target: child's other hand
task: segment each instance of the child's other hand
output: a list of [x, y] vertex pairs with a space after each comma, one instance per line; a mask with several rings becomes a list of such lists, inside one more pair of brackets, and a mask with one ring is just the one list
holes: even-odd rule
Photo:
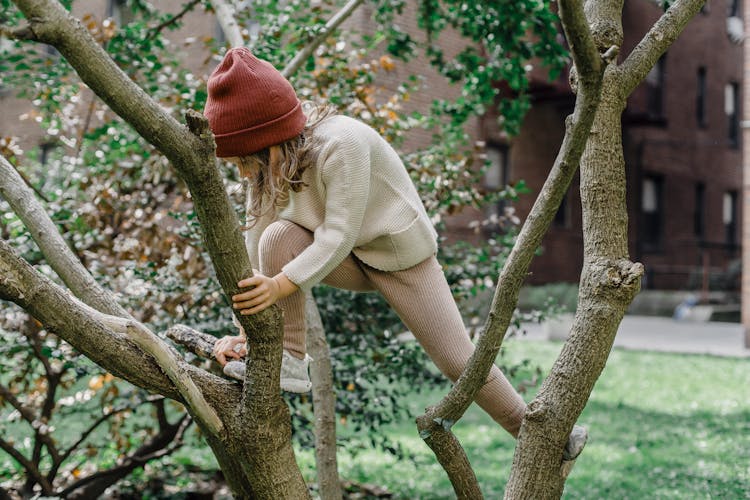
[[[213, 355], [223, 367], [227, 362], [227, 357], [237, 359], [244, 357], [247, 353], [245, 346], [245, 336], [225, 336], [214, 343]], [[241, 344], [239, 349], [236, 347]]]

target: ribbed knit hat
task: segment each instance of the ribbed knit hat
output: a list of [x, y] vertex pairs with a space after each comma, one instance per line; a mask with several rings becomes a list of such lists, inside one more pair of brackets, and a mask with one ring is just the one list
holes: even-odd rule
[[306, 120], [299, 101], [292, 86], [271, 64], [255, 57], [247, 48], [231, 48], [208, 79], [208, 96], [204, 111], [214, 135], [217, 147], [216, 156], [221, 157], [246, 156], [295, 137], [303, 130]]

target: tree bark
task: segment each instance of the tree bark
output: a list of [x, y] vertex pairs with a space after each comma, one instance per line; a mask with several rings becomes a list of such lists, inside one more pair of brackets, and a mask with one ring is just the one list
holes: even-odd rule
[[[562, 494], [565, 476], [560, 457], [568, 435], [589, 398], [591, 392], [605, 365], [619, 325], [626, 309], [639, 289], [644, 266], [629, 261], [628, 254], [625, 168], [622, 146], [621, 116], [628, 96], [671, 42], [677, 37], [687, 22], [700, 8], [702, 1], [677, 0], [647, 35], [645, 40], [668, 40], [669, 43], [641, 44], [626, 61], [639, 61], [620, 66], [611, 63], [605, 72], [599, 104], [586, 148], [581, 160], [581, 192], [583, 215], [584, 258], [576, 315], [570, 337], [536, 397], [529, 405], [520, 433], [505, 497], [531, 499], [559, 498]], [[598, 50], [622, 43], [622, 0], [586, 1], [586, 12]], [[663, 31], [669, 25], [670, 33]]]

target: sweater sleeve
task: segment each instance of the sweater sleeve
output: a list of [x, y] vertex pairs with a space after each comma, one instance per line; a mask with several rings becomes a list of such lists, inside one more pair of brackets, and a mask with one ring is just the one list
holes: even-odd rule
[[321, 179], [325, 189], [325, 211], [323, 223], [315, 229], [313, 243], [294, 259], [281, 269], [288, 278], [303, 290], [308, 290], [321, 281], [347, 257], [352, 250], [360, 232], [370, 189], [370, 151], [367, 143], [355, 137], [348, 131], [334, 141], [319, 167], [321, 171]]

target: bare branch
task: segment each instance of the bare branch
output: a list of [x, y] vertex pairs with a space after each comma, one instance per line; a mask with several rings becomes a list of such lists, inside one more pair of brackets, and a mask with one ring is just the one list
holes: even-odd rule
[[306, 295], [305, 316], [307, 327], [306, 343], [308, 352], [312, 358], [310, 369], [315, 429], [315, 451], [317, 480], [321, 498], [325, 500], [338, 500], [342, 498], [341, 482], [338, 473], [336, 435], [336, 415], [335, 411], [336, 395], [333, 386], [333, 378], [330, 351], [326, 340], [321, 318], [312, 292], [308, 291]]
[[213, 347], [217, 339], [213, 336], [193, 329], [184, 325], [178, 324], [169, 328], [164, 334], [176, 343], [185, 347], [191, 352], [202, 358], [213, 359], [212, 355]]
[[40, 486], [45, 495], [51, 495], [53, 492], [52, 486], [33, 463], [15, 448], [12, 443], [0, 438], [0, 448], [4, 451], [20, 464], [26, 471], [29, 476], [33, 478]]
[[151, 32], [147, 38], [148, 41], [156, 37], [162, 31], [168, 27], [176, 23], [189, 12], [192, 11], [195, 6], [200, 3], [201, 0], [192, 0], [186, 4], [180, 12], [172, 16], [153, 28], [152, 28]]
[[284, 77], [289, 78], [301, 67], [306, 59], [320, 46], [322, 42], [346, 20], [363, 2], [363, 0], [349, 0], [345, 6], [336, 14], [332, 17], [314, 38], [301, 51], [300, 50], [281, 72]]
[[4, 26], [0, 26], [0, 37], [5, 37], [10, 39], [30, 41], [38, 41], [38, 40], [30, 24], [15, 28], [12, 28]]
[[72, 484], [59, 493], [60, 498], [82, 499], [91, 498], [98, 498], [108, 487], [129, 474], [135, 469], [152, 460], [159, 459], [172, 453], [182, 446], [184, 433], [192, 421], [186, 413], [176, 424], [160, 429], [159, 433], [154, 436], [132, 453], [121, 460], [116, 466], [109, 469], [97, 472]]
[[627, 97], [640, 83], [654, 66], [667, 49], [680, 35], [688, 23], [700, 10], [707, 0], [676, 0], [652, 27], [649, 31], [620, 66], [623, 86], [623, 97]]
[[600, 78], [602, 60], [592, 36], [584, 13], [582, 0], [560, 0], [558, 3], [562, 24], [579, 78], [589, 78], [593, 79]]
[[236, 20], [236, 12], [234, 7], [229, 0], [211, 0], [216, 16], [218, 22], [222, 30], [227, 41], [231, 47], [242, 47], [244, 44], [244, 39], [242, 36], [241, 30]]
[[[0, 383], [0, 395], [4, 399], [14, 408], [18, 411], [21, 416], [31, 427], [34, 431], [37, 444], [43, 444], [47, 449], [54, 462], [59, 459], [59, 453], [53, 440], [47, 431], [45, 422], [41, 417], [36, 415], [33, 409], [21, 403], [10, 390], [9, 388]], [[40, 448], [35, 445], [33, 456], [35, 457], [30, 461], [36, 468]]]
[[[63, 462], [87, 439], [90, 434], [96, 430], [99, 426], [110, 418], [122, 412], [134, 409], [136, 405], [127, 405], [102, 414], [83, 432], [77, 441], [70, 445], [60, 456], [60, 462], [58, 466]], [[152, 396], [145, 401], [150, 402], [165, 399], [161, 396]]]
[[0, 384], [0, 396], [8, 402], [13, 408], [17, 410], [23, 419], [33, 426], [37, 418], [32, 408], [29, 407], [20, 402], [7, 386]]

